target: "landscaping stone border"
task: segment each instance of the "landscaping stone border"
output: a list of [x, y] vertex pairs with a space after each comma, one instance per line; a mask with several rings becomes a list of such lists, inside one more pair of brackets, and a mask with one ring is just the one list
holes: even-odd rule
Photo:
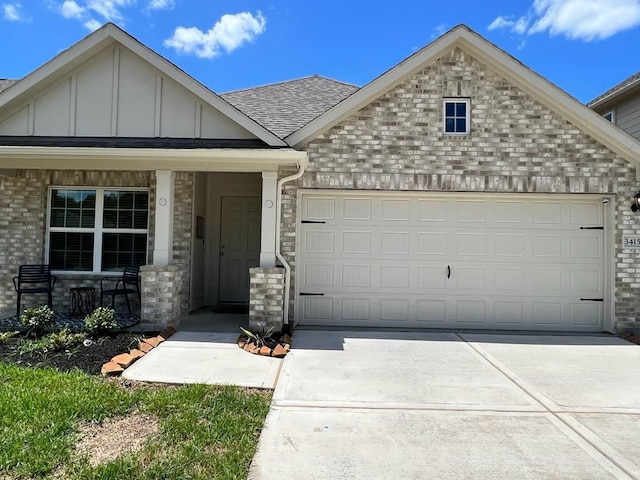
[[157, 336], [142, 339], [138, 344], [137, 348], [132, 349], [127, 353], [123, 353], [115, 356], [109, 361], [102, 365], [101, 372], [102, 376], [118, 376], [122, 374], [126, 368], [145, 355], [150, 351], [161, 343], [165, 341], [177, 331], [174, 327], [169, 327]]

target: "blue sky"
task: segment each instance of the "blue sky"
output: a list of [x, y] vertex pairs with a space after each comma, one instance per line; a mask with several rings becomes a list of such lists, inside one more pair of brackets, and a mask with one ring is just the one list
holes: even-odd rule
[[317, 74], [362, 86], [456, 25], [464, 23], [581, 101], [586, 102], [640, 70], [640, 0], [459, 0], [455, 3], [430, 0], [398, 0], [391, 2], [351, 0], [312, 2], [301, 0], [236, 1], [196, 0], [0, 0], [0, 78], [21, 78], [108, 21], [113, 22], [217, 93]]

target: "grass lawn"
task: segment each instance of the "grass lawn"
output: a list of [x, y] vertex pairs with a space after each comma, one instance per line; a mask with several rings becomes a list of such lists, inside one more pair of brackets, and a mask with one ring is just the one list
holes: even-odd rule
[[[52, 368], [25, 367], [0, 358], [0, 479], [44, 478], [71, 479], [245, 479], [271, 399], [271, 392], [225, 387], [197, 385], [180, 387], [132, 384], [119, 380], [105, 379], [78, 371], [64, 373]], [[138, 451], [122, 453], [114, 458], [112, 445], [125, 444], [140, 443]], [[131, 421], [119, 424], [111, 422], [117, 419]], [[84, 448], [95, 440], [94, 450]]]

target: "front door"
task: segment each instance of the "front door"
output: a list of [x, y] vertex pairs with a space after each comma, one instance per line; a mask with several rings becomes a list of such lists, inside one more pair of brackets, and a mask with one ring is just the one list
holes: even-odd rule
[[219, 303], [240, 303], [247, 304], [249, 299], [249, 268], [259, 266], [260, 250], [261, 204], [260, 197], [246, 197], [222, 196], [221, 201], [220, 277], [219, 288]]

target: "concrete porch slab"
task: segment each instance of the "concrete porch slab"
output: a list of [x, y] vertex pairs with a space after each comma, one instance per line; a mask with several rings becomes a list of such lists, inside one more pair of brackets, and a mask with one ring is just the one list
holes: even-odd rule
[[179, 331], [124, 371], [122, 377], [131, 380], [150, 382], [180, 384], [196, 383], [230, 385], [257, 388], [274, 388], [282, 362], [282, 359], [253, 355], [238, 348], [236, 342], [238, 333], [210, 332], [197, 332]]

